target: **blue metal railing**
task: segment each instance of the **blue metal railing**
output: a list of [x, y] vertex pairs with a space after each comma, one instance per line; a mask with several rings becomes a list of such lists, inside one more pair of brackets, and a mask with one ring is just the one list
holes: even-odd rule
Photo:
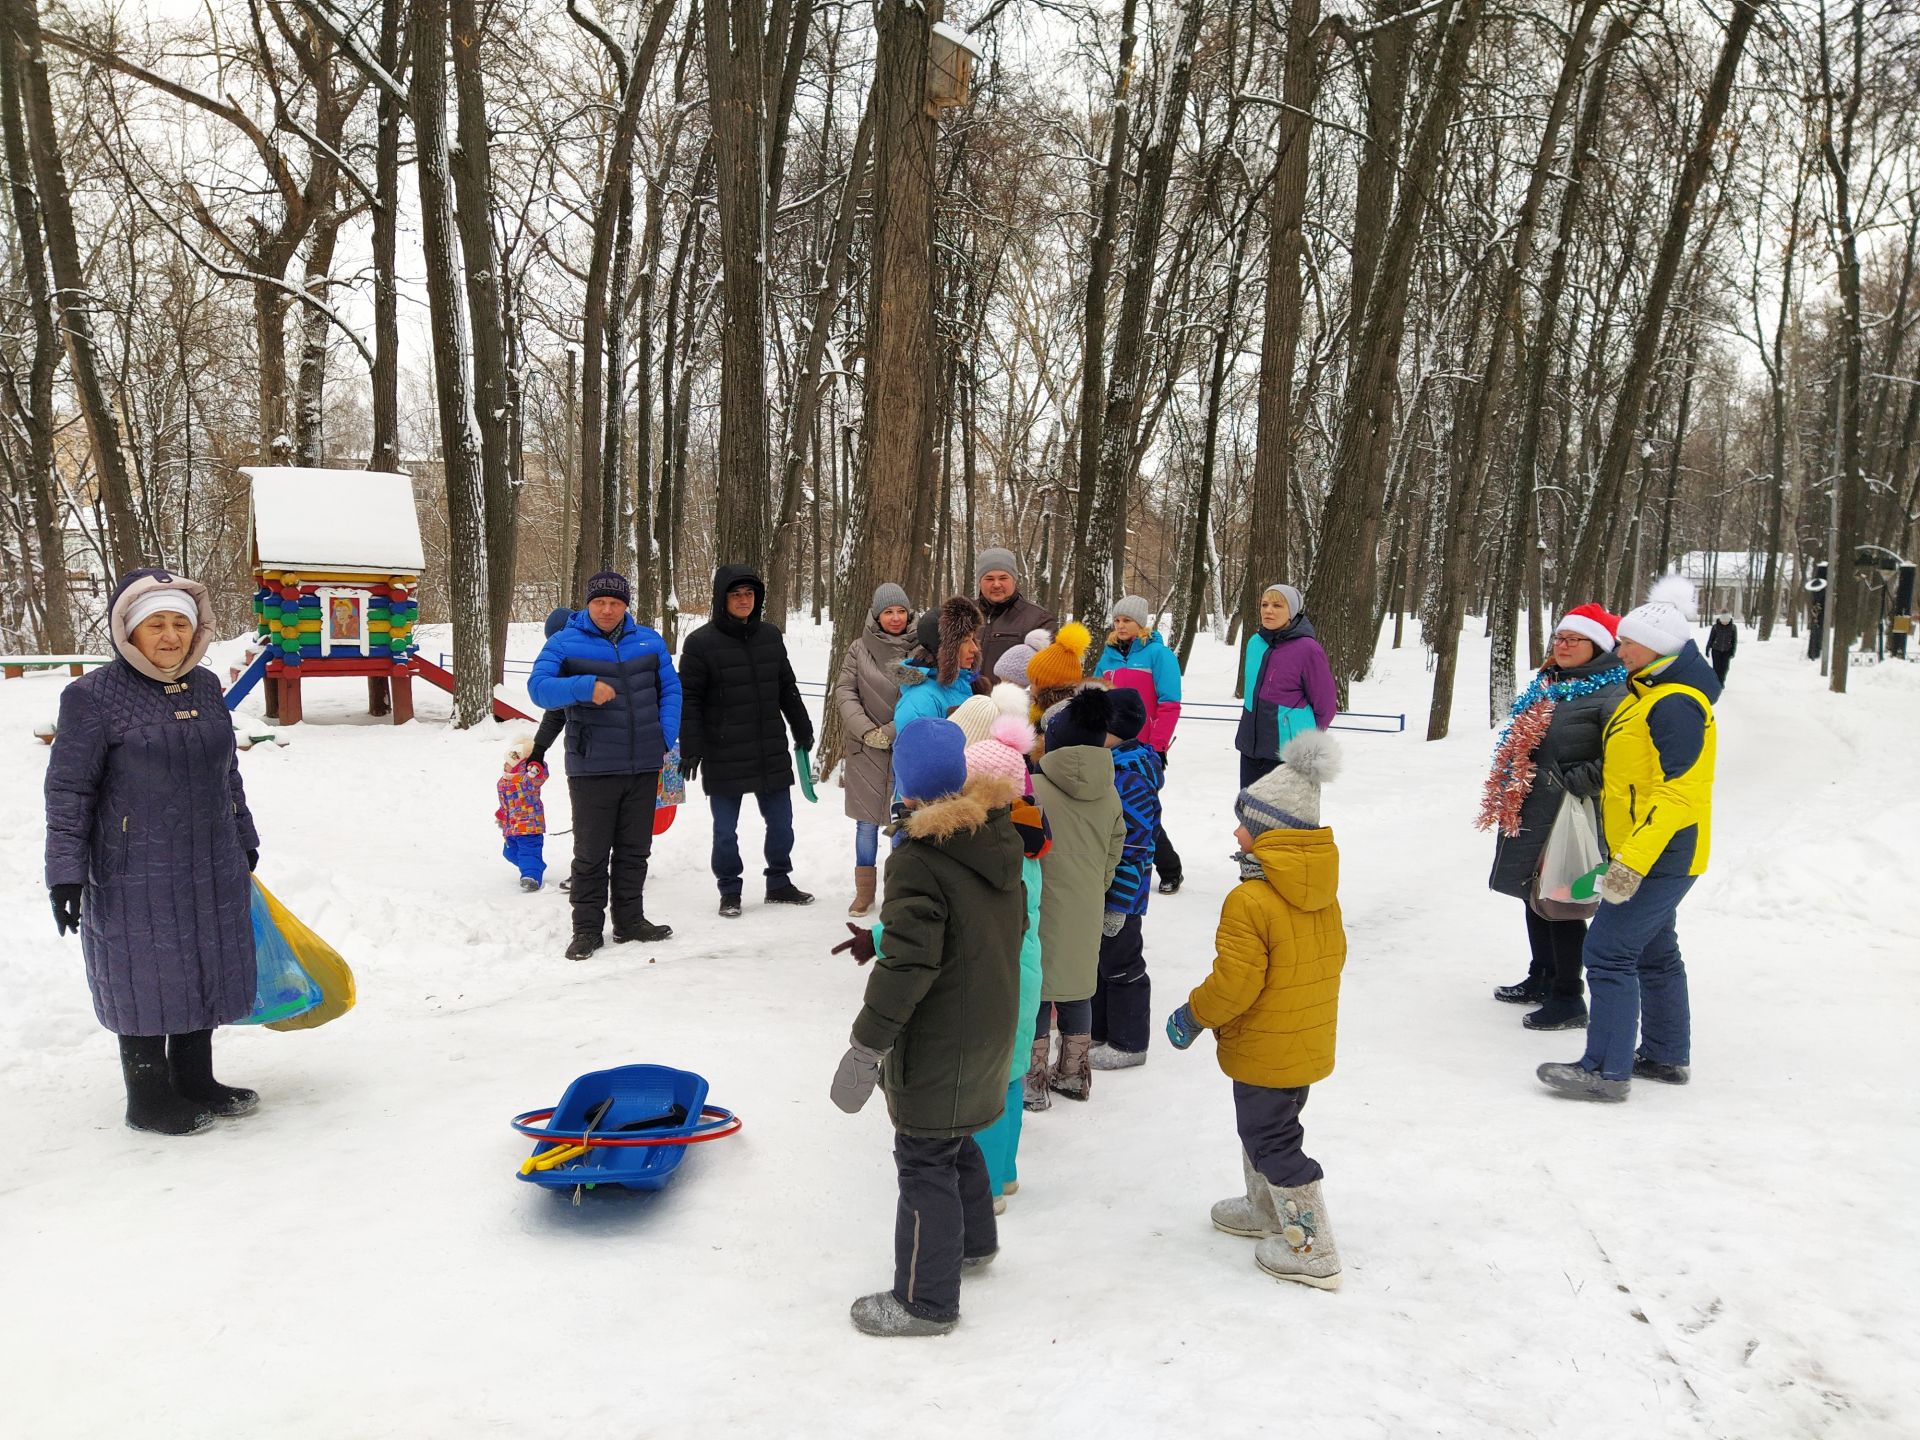
[[[1387, 712], [1357, 712], [1338, 711], [1335, 723], [1329, 728], [1367, 733], [1392, 734], [1405, 733], [1406, 714]], [[1191, 701], [1182, 703], [1182, 718], [1215, 723], [1237, 723], [1244, 707], [1237, 701]], [[802, 679], [797, 682], [804, 697], [825, 701], [830, 687], [823, 681]], [[502, 668], [507, 675], [527, 675], [531, 672], [532, 661], [508, 659]], [[443, 669], [452, 670], [452, 655], [440, 651], [437, 661]]]

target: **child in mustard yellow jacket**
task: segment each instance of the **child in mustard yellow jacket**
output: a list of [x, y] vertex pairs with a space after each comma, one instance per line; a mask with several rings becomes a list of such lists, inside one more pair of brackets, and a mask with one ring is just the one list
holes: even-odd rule
[[1320, 786], [1338, 772], [1338, 755], [1331, 737], [1316, 729], [1290, 740], [1276, 769], [1241, 792], [1235, 803], [1242, 881], [1226, 898], [1217, 932], [1215, 969], [1167, 1021], [1168, 1038], [1180, 1050], [1191, 1045], [1202, 1029], [1216, 1032], [1219, 1066], [1232, 1079], [1238, 1131], [1242, 1142], [1245, 1194], [1213, 1205], [1213, 1224], [1226, 1233], [1258, 1239], [1254, 1257], [1262, 1272], [1330, 1291], [1340, 1284], [1340, 1263], [1321, 1194], [1322, 1166], [1304, 1152], [1301, 1116], [1311, 1086], [1333, 1070], [1339, 983], [1347, 949], [1337, 897], [1338, 855], [1331, 830], [1320, 825]]

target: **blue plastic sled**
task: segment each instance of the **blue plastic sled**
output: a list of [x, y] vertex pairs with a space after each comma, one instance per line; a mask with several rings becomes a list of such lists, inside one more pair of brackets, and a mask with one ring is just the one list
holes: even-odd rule
[[555, 1150], [586, 1144], [586, 1149], [549, 1168], [520, 1171], [520, 1180], [553, 1189], [617, 1185], [639, 1190], [656, 1190], [666, 1185], [691, 1144], [726, 1137], [741, 1128], [739, 1118], [723, 1108], [707, 1104], [708, 1082], [698, 1074], [657, 1065], [633, 1064], [584, 1074], [569, 1086], [556, 1108], [526, 1112], [513, 1120], [514, 1129], [539, 1141], [529, 1161], [536, 1161]]

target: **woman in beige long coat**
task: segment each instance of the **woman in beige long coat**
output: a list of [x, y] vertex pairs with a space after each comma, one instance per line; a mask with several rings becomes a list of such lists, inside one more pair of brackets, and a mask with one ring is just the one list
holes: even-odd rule
[[846, 815], [855, 821], [855, 895], [847, 913], [854, 916], [866, 915], [873, 907], [876, 891], [879, 828], [889, 822], [892, 787], [890, 752], [894, 734], [893, 715], [900, 689], [899, 665], [914, 645], [913, 616], [904, 590], [895, 583], [883, 583], [874, 590], [867, 629], [848, 647], [831, 696], [838, 709], [847, 754], [843, 778]]

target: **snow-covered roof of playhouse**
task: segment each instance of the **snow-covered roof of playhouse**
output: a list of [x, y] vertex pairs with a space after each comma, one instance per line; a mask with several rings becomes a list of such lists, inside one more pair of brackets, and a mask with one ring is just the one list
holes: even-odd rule
[[424, 554], [410, 477], [389, 472], [301, 467], [242, 467], [250, 481], [252, 538], [258, 563], [264, 568], [329, 570], [418, 575], [424, 569]]

